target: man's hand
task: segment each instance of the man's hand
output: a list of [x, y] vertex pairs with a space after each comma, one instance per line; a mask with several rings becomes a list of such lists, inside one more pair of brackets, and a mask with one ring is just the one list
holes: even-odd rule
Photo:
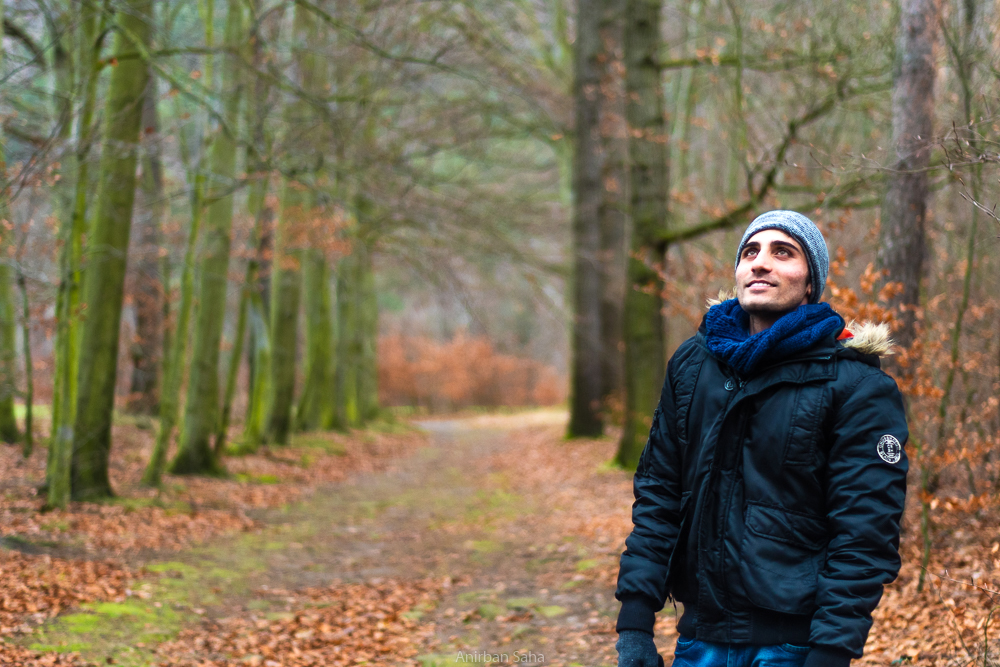
[[618, 654], [618, 667], [663, 667], [664, 663], [657, 650], [651, 634], [637, 630], [622, 630], [619, 634], [619, 638], [616, 647]]

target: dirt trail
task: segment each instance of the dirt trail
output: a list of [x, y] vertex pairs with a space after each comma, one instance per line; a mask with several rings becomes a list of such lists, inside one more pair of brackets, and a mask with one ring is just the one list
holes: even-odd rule
[[[559, 439], [565, 416], [555, 411], [512, 416], [423, 422], [430, 444], [381, 473], [365, 474], [321, 489], [308, 501], [291, 509], [265, 511], [254, 517], [267, 527], [255, 533], [221, 540], [163, 561], [145, 560], [133, 564], [152, 572], [123, 609], [89, 609], [84, 619], [64, 618], [41, 633], [34, 645], [78, 649], [90, 661], [108, 656], [118, 664], [239, 664], [280, 665], [309, 664], [294, 645], [283, 659], [277, 643], [269, 651], [238, 656], [211, 643], [229, 623], [244, 623], [266, 634], [265, 622], [300, 622], [304, 608], [328, 605], [305, 602], [299, 591], [358, 584], [373, 587], [431, 581], [433, 595], [405, 613], [413, 646], [405, 658], [386, 649], [379, 655], [358, 654], [370, 664], [450, 665], [494, 662], [597, 666], [614, 664], [613, 620], [619, 604], [613, 599], [613, 580], [631, 498], [628, 477], [620, 471], [600, 469], [614, 451], [610, 440], [566, 443]], [[669, 643], [671, 628], [664, 627], [660, 636]], [[175, 658], [180, 648], [188, 652], [184, 659]]]

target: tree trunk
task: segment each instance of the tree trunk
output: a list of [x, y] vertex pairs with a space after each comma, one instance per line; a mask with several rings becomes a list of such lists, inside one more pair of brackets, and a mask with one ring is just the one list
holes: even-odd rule
[[48, 491], [47, 504], [52, 507], [65, 507], [70, 498], [72, 446], [76, 416], [80, 341], [79, 331], [80, 319], [79, 311], [82, 280], [83, 239], [90, 191], [90, 154], [94, 133], [93, 128], [97, 97], [99, 45], [98, 36], [104, 33], [106, 14], [102, 13], [92, 0], [69, 4], [79, 12], [71, 19], [78, 22], [78, 82], [76, 87], [83, 99], [77, 125], [75, 150], [72, 156], [74, 187], [69, 209], [61, 216], [60, 279], [57, 300], [57, 324], [51, 434], [46, 473]]
[[631, 160], [631, 214], [633, 226], [625, 303], [625, 330], [626, 386], [625, 421], [616, 461], [626, 469], [634, 469], [644, 446], [652, 414], [657, 404], [664, 375], [663, 283], [655, 268], [663, 262], [664, 250], [659, 242], [667, 216], [668, 177], [667, 170], [667, 131], [664, 117], [658, 54], [661, 48], [660, 23], [661, 0], [626, 0], [625, 60], [626, 64], [626, 116], [629, 128], [629, 148]]
[[617, 65], [623, 37], [623, 13], [618, 2], [605, 3], [600, 33], [601, 39], [600, 75], [601, 79], [600, 119], [599, 123], [604, 161], [602, 192], [603, 197], [600, 207], [602, 291], [601, 315], [602, 400], [620, 407], [623, 399], [624, 380], [623, 301], [626, 286], [627, 172], [628, 149], [624, 116], [624, 89]]
[[[175, 474], [219, 474], [222, 470], [211, 441], [217, 430], [219, 415], [219, 355], [225, 312], [233, 207], [233, 196], [237, 149], [235, 132], [239, 119], [242, 79], [235, 56], [230, 56], [223, 67], [222, 82], [234, 85], [227, 93], [222, 115], [225, 125], [217, 128], [211, 149], [205, 199], [206, 205], [205, 222], [199, 266], [198, 311], [194, 332], [192, 358], [183, 427], [177, 454], [169, 469]], [[243, 37], [243, 10], [240, 0], [229, 0], [224, 39], [228, 49], [238, 49]]]
[[[241, 288], [236, 331], [227, 374], [226, 385], [215, 443], [216, 455], [220, 454], [225, 450], [232, 405], [235, 395], [236, 383], [245, 341], [248, 337], [249, 392], [242, 450], [255, 450], [260, 440], [261, 429], [257, 428], [251, 434], [250, 423], [254, 418], [260, 426], [260, 401], [255, 401], [259, 382], [268, 374], [259, 372], [259, 365], [256, 361], [258, 334], [267, 330], [254, 326], [254, 318], [260, 318], [252, 311], [260, 301], [255, 302], [254, 295], [266, 281], [262, 280], [260, 271], [268, 245], [272, 215], [267, 199], [271, 183], [262, 157], [269, 154], [271, 144], [265, 123], [270, 86], [267, 79], [248, 73], [244, 86], [252, 101], [244, 102], [243, 109], [247, 135], [250, 141], [245, 152], [247, 169], [254, 179], [250, 186], [247, 201], [247, 212], [255, 221], [248, 250], [251, 254], [247, 262], [244, 280]], [[248, 23], [251, 27], [248, 42], [253, 71], [262, 66], [265, 57], [258, 32], [260, 4], [258, 0], [249, 0], [248, 5]], [[252, 443], [247, 436], [253, 434]]]
[[[13, 268], [10, 263], [11, 259], [4, 259], [0, 264], [0, 440], [12, 444], [19, 441], [20, 433], [16, 422], [14, 410], [14, 399], [16, 392], [15, 308], [13, 289]], [[9, 220], [9, 212], [6, 203], [8, 196], [7, 187], [0, 194], [0, 219]], [[0, 235], [0, 249], [6, 250], [10, 245], [12, 232], [4, 229]], [[6, 168], [4, 159], [0, 155], [0, 177], [6, 178]]]
[[[248, 200], [248, 213], [254, 217], [254, 226], [250, 242], [250, 249], [253, 254], [247, 263], [244, 279], [241, 286], [235, 335], [226, 375], [226, 383], [214, 446], [217, 457], [224, 452], [239, 368], [241, 363], [248, 326], [252, 295], [257, 286], [258, 279], [260, 248], [267, 216], [265, 201], [267, 193], [267, 178], [263, 177], [252, 185]], [[250, 381], [251, 393], [255, 377], [251, 376]], [[248, 416], [252, 411], [252, 400], [248, 410]]]
[[136, 313], [136, 333], [130, 351], [133, 364], [129, 400], [126, 407], [129, 412], [140, 414], [156, 414], [158, 410], [158, 397], [159, 371], [161, 367], [160, 352], [162, 348], [164, 283], [159, 252], [161, 245], [161, 223], [165, 208], [163, 170], [161, 163], [156, 81], [150, 73], [149, 93], [144, 100], [142, 126], [145, 145], [142, 161], [142, 177], [140, 181], [140, 203], [136, 217], [138, 236], [132, 272], [134, 276], [134, 305]]
[[934, 82], [937, 70], [933, 49], [938, 38], [940, 14], [938, 0], [903, 0], [898, 51], [899, 62], [893, 89], [893, 144], [896, 156], [882, 207], [881, 224], [881, 241], [877, 255], [879, 267], [886, 271], [886, 280], [901, 283], [902, 290], [891, 299], [890, 304], [899, 309], [900, 318], [895, 333], [896, 341], [906, 349], [915, 341], [915, 308], [919, 305], [920, 283], [923, 273], [928, 186], [928, 178], [925, 170], [929, 163], [933, 140]]
[[[272, 274], [270, 407], [268, 419], [267, 441], [277, 444], [286, 444], [292, 421], [292, 409], [294, 397], [299, 305], [301, 290], [303, 256], [301, 250], [309, 226], [315, 224], [309, 213], [316, 203], [315, 188], [316, 174], [320, 167], [320, 150], [315, 132], [306, 132], [306, 128], [313, 127], [314, 112], [304, 99], [288, 104], [286, 115], [287, 126], [294, 128], [289, 147], [295, 161], [285, 182], [277, 230]], [[325, 59], [316, 53], [318, 31], [316, 19], [312, 12], [297, 4], [293, 24], [293, 77], [303, 90], [309, 93], [320, 94], [326, 82]]]
[[305, 290], [306, 348], [306, 377], [296, 417], [298, 430], [332, 429], [335, 419], [335, 392], [331, 391], [335, 383], [333, 348], [334, 343], [330, 286], [330, 274], [325, 256], [321, 249], [313, 247], [303, 251], [303, 285]]
[[604, 384], [602, 379], [601, 316], [602, 287], [600, 254], [601, 248], [600, 210], [603, 195], [599, 120], [600, 100], [598, 58], [600, 47], [601, 2], [597, 0], [579, 0], [576, 27], [574, 78], [575, 130], [573, 230], [574, 265], [573, 282], [573, 311], [569, 437], [598, 436], [602, 434], [601, 400]]
[[[11, 255], [5, 252], [0, 264], [0, 440], [9, 443], [16, 443], [20, 437], [14, 413], [14, 398], [16, 391], [16, 381], [15, 364], [16, 358], [13, 284], [12, 280], [13, 268], [10, 263]], [[10, 194], [5, 158], [3, 151], [5, 144], [0, 127], [0, 180], [3, 184], [3, 188], [0, 192], [0, 220], [7, 221], [11, 218], [7, 204]], [[12, 242], [12, 231], [6, 228], [0, 230], [0, 250], [6, 251]], [[4, 17], [4, 0], [0, 0], [0, 24]], [[0, 53], [0, 64], [2, 64], [2, 53]]]
[[[21, 439], [14, 412], [14, 400], [16, 393], [16, 359], [15, 336], [16, 328], [13, 283], [14, 268], [9, 262], [13, 260], [9, 256], [0, 263], [0, 440], [12, 444], [16, 443]], [[0, 205], [0, 219], [9, 220], [9, 212], [6, 203], [8, 196], [6, 187], [0, 195], [3, 201]], [[0, 249], [6, 250], [11, 244], [12, 231], [4, 230], [0, 234]], [[6, 170], [4, 159], [0, 156], [0, 173], [5, 174]]]
[[[95, 213], [88, 238], [89, 248], [85, 280], [86, 313], [82, 329], [79, 383], [88, 390], [78, 393], [72, 456], [72, 495], [74, 499], [88, 500], [112, 495], [108, 473], [120, 322], [127, 252], [135, 191], [137, 152], [143, 102], [147, 90], [148, 70], [142, 59], [125, 59], [112, 68], [104, 115], [104, 128]], [[137, 49], [133, 41], [148, 44], [151, 32], [152, 0], [124, 0], [116, 15], [121, 29], [116, 35], [116, 53], [128, 53]]]
[[[304, 186], [296, 182], [286, 180], [276, 233], [274, 260], [272, 267], [270, 346], [270, 396], [266, 438], [268, 442], [281, 445], [287, 444], [292, 418], [291, 412], [294, 396], [299, 308], [301, 289], [301, 252], [298, 237], [305, 218], [304, 204], [308, 196], [303, 190]], [[304, 13], [300, 8], [296, 8], [296, 15]]]
[[339, 259], [337, 270], [337, 353], [336, 376], [337, 420], [339, 426], [345, 428], [356, 427], [361, 424], [361, 412], [358, 393], [360, 365], [362, 350], [358, 310], [359, 294], [359, 240], [354, 239], [351, 254]]
[[360, 354], [358, 363], [357, 388], [359, 418], [362, 425], [376, 418], [379, 412], [377, 374], [377, 349], [378, 319], [377, 296], [375, 288], [375, 275], [372, 259], [371, 242], [361, 245], [357, 266], [357, 304], [356, 308]]
[[24, 458], [29, 458], [33, 450], [33, 406], [34, 390], [32, 357], [30, 341], [30, 308], [25, 276], [19, 269], [17, 277], [22, 299], [22, 341], [25, 375], [25, 391], [24, 395], [25, 411], [25, 421], [23, 447], [22, 452]]

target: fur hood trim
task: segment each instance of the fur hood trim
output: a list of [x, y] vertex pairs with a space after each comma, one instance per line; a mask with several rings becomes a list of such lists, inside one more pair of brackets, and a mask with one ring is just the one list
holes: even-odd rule
[[[859, 353], [881, 357], [894, 354], [894, 342], [890, 336], [890, 326], [886, 323], [878, 323], [869, 321], [859, 322], [853, 320], [846, 325], [845, 331], [852, 335], [839, 341], [846, 348], [855, 350]], [[736, 287], [728, 289], [724, 288], [719, 291], [717, 298], [708, 298], [706, 307], [710, 308], [732, 298], [736, 298]]]
[[844, 347], [855, 350], [863, 354], [879, 356], [879, 357], [892, 355], [894, 343], [890, 336], [890, 326], [886, 323], [878, 323], [867, 321], [863, 322], [851, 321], [846, 328], [853, 336], [840, 341]]

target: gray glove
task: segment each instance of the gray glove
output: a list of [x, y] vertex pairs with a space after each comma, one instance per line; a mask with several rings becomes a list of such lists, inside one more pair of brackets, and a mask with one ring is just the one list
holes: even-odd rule
[[619, 638], [616, 644], [616, 648], [618, 652], [618, 667], [663, 667], [664, 661], [657, 651], [652, 635], [646, 632], [638, 630], [622, 630], [619, 634]]

